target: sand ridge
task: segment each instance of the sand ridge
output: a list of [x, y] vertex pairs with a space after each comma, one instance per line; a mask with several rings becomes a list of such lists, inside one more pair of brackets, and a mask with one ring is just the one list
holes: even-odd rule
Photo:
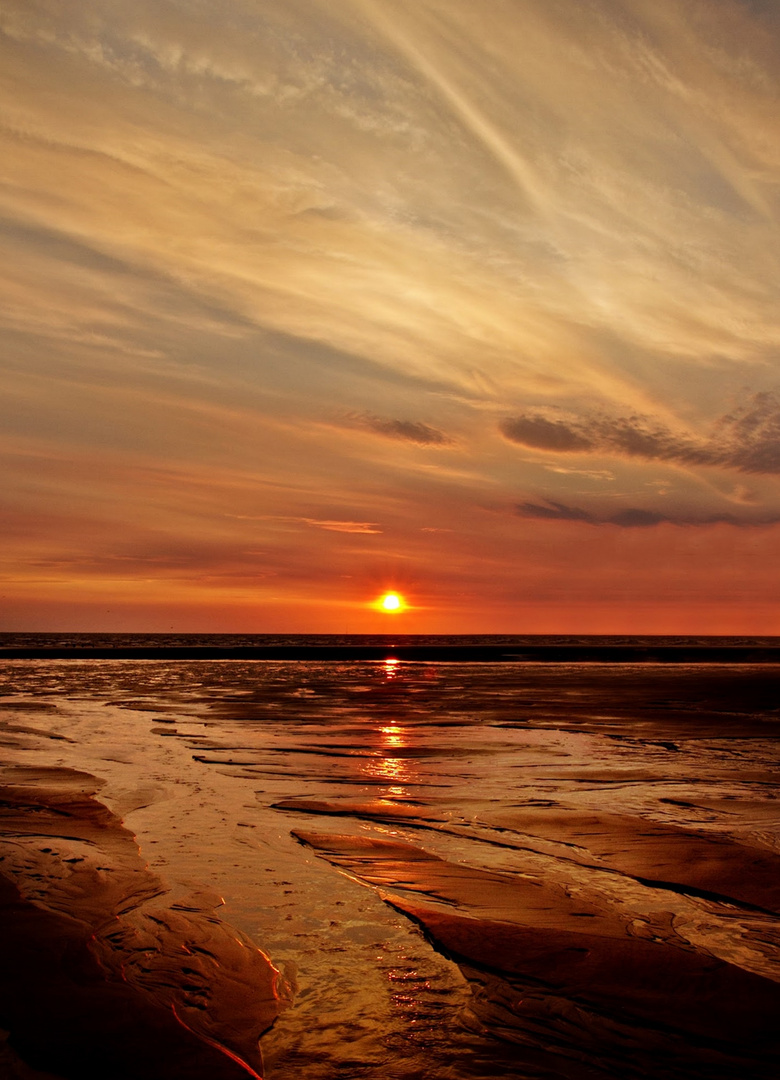
[[[673, 906], [642, 919], [582, 887], [528, 874], [499, 872], [447, 860], [417, 844], [352, 833], [316, 832], [295, 828], [294, 835], [332, 865], [375, 888], [386, 902], [418, 924], [435, 947], [456, 961], [474, 989], [474, 1009], [483, 1025], [507, 1041], [551, 1047], [582, 1062], [597, 1056], [603, 1039], [608, 1038], [626, 1076], [769, 1080], [777, 1075], [780, 1047], [775, 1018], [780, 1014], [780, 984], [702, 950], [677, 934]], [[695, 892], [702, 882], [718, 881], [767, 904], [774, 900], [779, 857], [712, 837], [624, 817], [526, 808], [505, 816], [513, 825], [591, 844], [577, 850], [593, 861], [601, 854], [634, 870], [657, 865]], [[392, 821], [391, 804], [356, 803], [352, 808], [358, 818]], [[276, 807], [303, 812], [307, 800], [291, 800]], [[333, 814], [343, 818], [350, 808], [346, 800], [333, 802]], [[323, 800], [313, 800], [311, 810], [318, 816], [328, 812]], [[396, 819], [407, 822], [413, 808], [401, 806]], [[751, 867], [756, 868], [755, 882], [749, 883]]]
[[0, 944], [4, 960], [0, 985], [0, 1022], [10, 1033], [9, 1044], [26, 1064], [69, 1078], [145, 1078], [230, 1080], [263, 1075], [258, 1037], [272, 1025], [278, 1010], [276, 969], [251, 941], [206, 910], [188, 910], [169, 899], [164, 882], [146, 868], [131, 833], [95, 796], [100, 782], [75, 770], [8, 768], [0, 771]]

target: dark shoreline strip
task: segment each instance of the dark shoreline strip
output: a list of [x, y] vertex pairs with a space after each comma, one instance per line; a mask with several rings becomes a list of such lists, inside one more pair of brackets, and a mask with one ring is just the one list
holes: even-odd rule
[[96, 647], [86, 646], [18, 647], [0, 648], [0, 659], [158, 660], [249, 660], [282, 661], [384, 661], [391, 658], [408, 662], [477, 663], [572, 663], [739, 664], [780, 664], [780, 646], [754, 645], [562, 645], [355, 645], [308, 645], [287, 644], [254, 646], [140, 646]]

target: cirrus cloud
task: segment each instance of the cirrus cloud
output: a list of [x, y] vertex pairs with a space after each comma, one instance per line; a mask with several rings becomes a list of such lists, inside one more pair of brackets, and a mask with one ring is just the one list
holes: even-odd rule
[[336, 520], [305, 518], [302, 520], [308, 525], [328, 531], [344, 533], [361, 534], [379, 534], [383, 531], [378, 527], [376, 523], [368, 522], [360, 522], [341, 520]]

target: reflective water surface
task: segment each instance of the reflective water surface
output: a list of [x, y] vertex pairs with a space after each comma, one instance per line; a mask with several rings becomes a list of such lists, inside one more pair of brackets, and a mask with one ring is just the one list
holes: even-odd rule
[[268, 1080], [378, 1077], [483, 1080], [493, 1077], [775, 1077], [779, 1062], [775, 1019], [780, 1002], [780, 839], [778, 744], [780, 671], [770, 666], [405, 664], [389, 658], [383, 663], [92, 661], [4, 661], [0, 666], [0, 738], [9, 764], [77, 768], [106, 781], [98, 796], [135, 835], [148, 866], [193, 905], [225, 901], [218, 914], [254, 939], [282, 972], [283, 1011], [261, 1042]]

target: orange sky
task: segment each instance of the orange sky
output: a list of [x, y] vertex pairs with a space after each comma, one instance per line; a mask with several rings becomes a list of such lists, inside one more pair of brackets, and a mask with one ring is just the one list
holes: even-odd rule
[[[772, 0], [240, 0], [50, 3], [45, 0], [5, 0], [0, 13], [0, 93], [3, 98], [0, 297], [2, 536], [0, 630], [97, 630], [266, 632], [779, 633], [780, 313], [780, 7]], [[370, 606], [387, 587], [405, 594], [409, 610], [389, 616]]]

